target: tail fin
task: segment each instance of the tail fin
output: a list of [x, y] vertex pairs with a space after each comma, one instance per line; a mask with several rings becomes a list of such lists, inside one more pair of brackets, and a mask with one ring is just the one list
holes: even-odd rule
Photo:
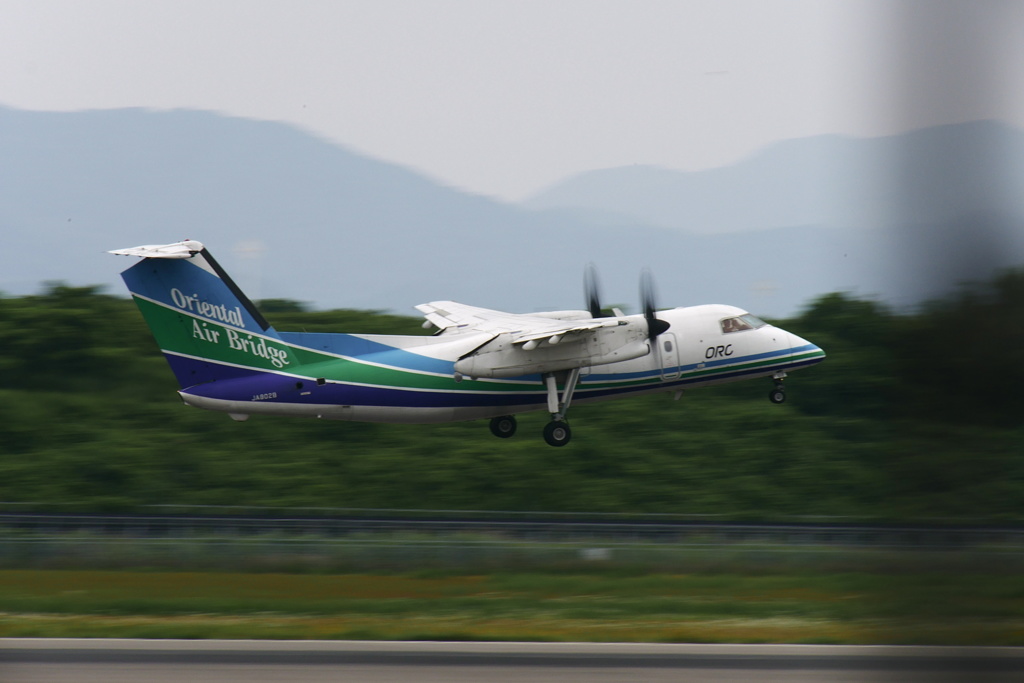
[[188, 240], [168, 245], [148, 245], [109, 252], [115, 254], [143, 257], [142, 261], [122, 273], [125, 282], [183, 389], [198, 384], [294, 367], [299, 364], [292, 349], [283, 343], [277, 333], [200, 242]]

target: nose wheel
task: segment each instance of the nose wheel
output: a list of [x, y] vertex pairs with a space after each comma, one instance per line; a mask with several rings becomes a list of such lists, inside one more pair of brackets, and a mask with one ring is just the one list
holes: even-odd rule
[[785, 402], [786, 398], [785, 388], [783, 381], [786, 376], [786, 372], [781, 371], [774, 373], [773, 378], [775, 385], [773, 389], [769, 394], [769, 400], [774, 404], [780, 404]]

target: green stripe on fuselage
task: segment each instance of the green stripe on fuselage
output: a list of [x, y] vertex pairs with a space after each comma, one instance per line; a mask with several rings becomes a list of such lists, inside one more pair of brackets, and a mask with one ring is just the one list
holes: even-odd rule
[[511, 391], [536, 390], [537, 382], [486, 382], [467, 379], [456, 385], [452, 376], [429, 374], [413, 370], [374, 364], [372, 354], [363, 359], [349, 359], [286, 343], [276, 338], [251, 333], [210, 320], [195, 317], [136, 296], [136, 301], [163, 351], [242, 367], [332, 381], [388, 387], [429, 390], [506, 392]]

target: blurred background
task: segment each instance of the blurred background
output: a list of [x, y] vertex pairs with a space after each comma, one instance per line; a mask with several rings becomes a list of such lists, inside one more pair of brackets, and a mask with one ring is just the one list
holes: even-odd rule
[[[909, 549], [913, 567], [932, 549], [965, 560], [964, 573], [995, 563], [1015, 572], [1024, 510], [1024, 268], [1024, 46], [1024, 3], [1012, 1], [559, 2], [206, 3], [0, 2], [0, 232], [0, 494], [9, 534], [44, 533], [15, 519], [19, 513], [488, 520], [659, 522], [814, 526], [809, 535], [731, 536], [727, 525], [712, 531], [711, 553], [748, 541]], [[597, 263], [607, 298], [635, 311], [636, 274], [651, 265], [665, 306], [729, 302], [764, 316], [826, 349], [828, 361], [790, 378], [788, 403], [771, 407], [757, 382], [573, 409], [573, 445], [555, 453], [538, 439], [494, 440], [483, 425], [403, 426], [254, 419], [243, 424], [180, 405], [172, 376], [116, 276], [127, 265], [104, 250], [185, 238], [203, 240], [279, 329], [423, 334], [410, 307], [436, 298], [519, 312], [582, 307], [582, 266]], [[619, 541], [588, 528], [568, 557], [583, 564], [622, 559], [618, 552], [579, 553]], [[21, 548], [5, 557], [10, 566], [42, 566], [54, 559]], [[359, 567], [394, 569], [398, 560], [386, 554]], [[767, 555], [755, 553], [730, 568], [763, 567]], [[669, 543], [696, 543], [690, 531], [676, 530]]]

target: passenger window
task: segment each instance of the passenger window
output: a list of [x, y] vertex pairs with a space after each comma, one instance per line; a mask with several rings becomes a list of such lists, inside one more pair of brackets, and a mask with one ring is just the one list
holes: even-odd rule
[[664, 350], [667, 352], [671, 352], [673, 347], [672, 346], [672, 342], [668, 340], [665, 340], [664, 345]]

